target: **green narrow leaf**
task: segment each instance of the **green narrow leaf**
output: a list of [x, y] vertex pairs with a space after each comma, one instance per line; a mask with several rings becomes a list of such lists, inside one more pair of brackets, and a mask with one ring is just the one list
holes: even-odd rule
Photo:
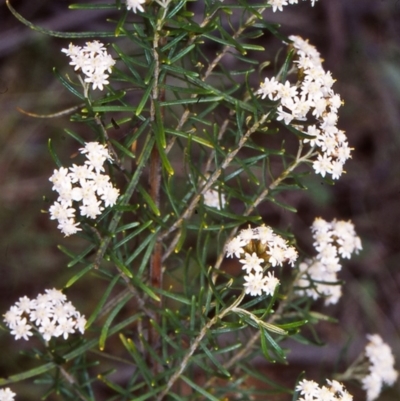
[[222, 373], [225, 377], [227, 379], [231, 378], [231, 374], [227, 371], [217, 359], [214, 355], [213, 352], [210, 351], [207, 346], [206, 346], [202, 343], [200, 343], [200, 346], [204, 352], [213, 364], [216, 366], [220, 373]]
[[82, 145], [85, 145], [85, 141], [77, 134], [71, 130], [67, 129], [64, 129], [64, 133], [65, 132], [74, 139]]
[[180, 34], [164, 46], [159, 50], [163, 53], [164, 53], [169, 49], [179, 42], [180, 41], [189, 34], [186, 32], [184, 32]]
[[165, 132], [173, 135], [188, 139], [208, 147], [210, 148], [214, 148], [213, 144], [205, 139], [197, 136], [190, 133], [186, 133], [181, 131], [177, 131], [172, 129], [165, 129]]
[[[133, 238], [138, 235], [153, 223], [153, 220], [148, 220], [148, 221], [140, 225], [140, 227], [121, 240], [115, 244], [113, 246], [114, 251], [115, 250], [131, 240]], [[130, 262], [134, 259], [130, 257], [129, 259], [128, 257], [126, 264], [130, 264]]]
[[278, 77], [279, 75], [281, 81], [284, 82], [286, 81], [288, 72], [289, 71], [291, 66], [291, 62], [295, 53], [294, 49], [291, 49], [288, 53], [284, 63], [278, 74]]
[[108, 94], [103, 98], [97, 100], [93, 102], [93, 105], [98, 105], [105, 104], [118, 100], [123, 99], [126, 95], [127, 92], [121, 90], [116, 92], [112, 95]]
[[68, 281], [64, 287], [64, 288], [68, 288], [71, 286], [88, 272], [93, 268], [93, 263], [91, 263], [75, 275]]
[[247, 50], [260, 51], [265, 51], [265, 48], [263, 46], [252, 44], [244, 43], [243, 42], [242, 47]]
[[47, 372], [52, 369], [56, 366], [53, 362], [51, 362], [29, 370], [22, 373], [10, 376], [8, 378], [4, 379], [5, 378], [0, 378], [0, 386], [5, 386], [3, 385], [14, 383], [31, 378], [35, 376], [37, 376]]
[[123, 345], [124, 345], [127, 350], [132, 357], [143, 376], [147, 384], [151, 389], [152, 387], [152, 377], [150, 369], [142, 358], [136, 347], [135, 343], [130, 339], [125, 337], [121, 332], [119, 336]]
[[33, 24], [27, 20], [12, 7], [9, 0], [6, 0], [6, 4], [9, 9], [14, 16], [21, 22], [25, 25], [34, 30], [41, 33], [55, 37], [66, 38], [90, 38], [109, 37], [113, 37], [115, 36], [114, 32], [79, 32], [81, 33], [73, 32], [65, 32], [49, 30]]
[[123, 14], [119, 20], [116, 26], [115, 31], [115, 36], [118, 37], [122, 31], [122, 28], [124, 25], [129, 12], [129, 11], [125, 9]]
[[90, 3], [79, 4], [77, 3], [69, 5], [68, 8], [74, 10], [87, 10], [114, 9], [119, 9], [116, 6], [115, 2], [113, 3], [104, 3], [88, 4]]
[[155, 291], [166, 297], [170, 298], [179, 302], [187, 305], [191, 305], [191, 301], [185, 297], [181, 295], [167, 291], [157, 288]]
[[282, 349], [278, 344], [271, 336], [268, 332], [268, 330], [263, 330], [262, 333], [262, 337], [265, 336], [265, 338], [272, 347], [273, 348], [275, 353], [279, 358], [281, 361], [282, 362], [286, 362], [286, 357], [283, 350]]
[[192, 295], [191, 304], [190, 323], [190, 330], [193, 331], [195, 327], [196, 321], [196, 308], [197, 310], [196, 296], [194, 295]]
[[267, 322], [261, 321], [260, 324], [268, 331], [284, 336], [288, 335], [288, 332], [284, 330], [277, 326]]
[[139, 288], [144, 292], [150, 297], [155, 300], [155, 301], [160, 302], [160, 298], [154, 293], [153, 289], [152, 289], [143, 283], [142, 279], [135, 276], [134, 275], [131, 279], [135, 286]]
[[139, 116], [141, 113], [153, 89], [153, 80], [151, 80], [151, 81], [148, 85], [137, 107], [135, 112], [136, 116]]
[[85, 97], [72, 86], [56, 69], [57, 68], [53, 68], [53, 71], [56, 76], [61, 83], [66, 89], [79, 98], [83, 100], [85, 100]]
[[62, 164], [55, 152], [53, 148], [52, 142], [50, 138], [48, 140], [48, 149], [53, 160], [59, 169], [60, 168], [62, 167]]
[[138, 189], [140, 193], [143, 197], [145, 201], [156, 215], [159, 216], [161, 215], [160, 211], [155, 203], [148, 193], [145, 191], [143, 187], [139, 185], [138, 188]]
[[129, 230], [136, 227], [141, 224], [138, 222], [132, 222], [119, 227], [115, 232], [116, 233], [117, 233]]
[[191, 45], [185, 48], [179, 53], [170, 60], [171, 63], [173, 64], [180, 59], [190, 52], [196, 45], [195, 44], [191, 44]]
[[261, 326], [259, 326], [261, 333], [260, 339], [262, 352], [265, 357], [268, 361], [274, 362], [270, 355], [269, 355], [267, 343], [266, 339], [264, 335], [265, 329]]
[[[165, 152], [164, 148], [161, 147], [161, 144], [158, 148], [161, 160], [163, 167], [167, 173], [167, 174], [171, 176], [174, 175], [174, 171], [169, 161], [166, 153]], [[157, 144], [158, 145], [159, 145], [158, 141]], [[157, 142], [157, 137], [156, 140]]]
[[87, 256], [95, 247], [96, 249], [96, 244], [91, 244], [82, 252], [75, 257], [72, 261], [68, 263], [67, 267], [69, 268], [82, 261], [86, 255]]
[[98, 304], [94, 310], [92, 314], [88, 319], [85, 327], [87, 330], [96, 319], [102, 309], [110, 294], [115, 285], [121, 277], [117, 274], [109, 284], [106, 290], [100, 300]]
[[109, 105], [105, 106], [93, 106], [92, 110], [94, 111], [92, 112], [126, 112], [135, 113], [136, 109], [136, 107], [132, 106], [126, 106], [112, 105]]
[[150, 238], [149, 244], [145, 253], [142, 257], [142, 258], [141, 262], [137, 271], [137, 275], [140, 277], [144, 275], [145, 270], [148, 270], [149, 265], [150, 267], [149, 261], [154, 249], [154, 247], [157, 241], [157, 234], [159, 230], [157, 230]]
[[156, 128], [155, 133], [156, 137], [156, 141], [161, 148], [165, 149], [166, 145], [166, 141], [164, 127], [164, 120], [161, 111], [160, 102], [156, 101], [154, 101], [155, 114], [156, 124]]
[[174, 16], [186, 5], [187, 1], [185, 0], [180, 0], [178, 4], [168, 13], [166, 18], [167, 20], [172, 18]]
[[189, 386], [199, 393], [206, 397], [208, 400], [215, 401], [220, 401], [219, 399], [215, 397], [211, 394], [205, 390], [200, 386], [195, 383], [187, 377], [183, 375], [180, 375], [181, 379], [186, 382]]
[[133, 293], [129, 293], [117, 304], [109, 315], [105, 322], [101, 331], [101, 334], [99, 340], [99, 348], [102, 352], [103, 351], [105, 346], [105, 342], [107, 338], [109, 333], [109, 329], [112, 322], [116, 316], [126, 303], [133, 297]]
[[174, 250], [175, 253], [179, 253], [185, 241], [186, 237], [186, 226], [185, 221], [183, 221], [181, 226], [179, 230], [180, 230], [180, 235], [177, 243]]
[[113, 253], [110, 254], [111, 259], [120, 270], [128, 277], [132, 279], [133, 278], [133, 274], [132, 273], [128, 268], [129, 267], [125, 266], [123, 262]]
[[265, 199], [267, 199], [273, 203], [281, 207], [294, 213], [297, 213], [297, 209], [290, 205], [279, 201], [274, 198], [272, 193]]
[[201, 95], [196, 98], [186, 98], [182, 99], [165, 101], [161, 102], [162, 107], [163, 106], [174, 106], [179, 105], [194, 104], [212, 102], [218, 102], [224, 99], [224, 96], [208, 96], [206, 97]]
[[136, 159], [136, 155], [134, 154], [128, 149], [119, 142], [113, 139], [111, 139], [111, 143], [118, 149], [130, 158], [135, 159]]
[[126, 389], [114, 383], [107, 379], [104, 375], [100, 374], [96, 377], [108, 387], [115, 391], [115, 392], [120, 394], [124, 396], [126, 393], [127, 392]]

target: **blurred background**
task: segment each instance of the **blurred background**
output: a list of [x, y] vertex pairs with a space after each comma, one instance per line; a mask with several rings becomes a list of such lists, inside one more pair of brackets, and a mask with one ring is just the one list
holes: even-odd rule
[[[285, 33], [309, 38], [325, 59], [324, 67], [337, 79], [334, 89], [346, 101], [339, 118], [339, 128], [346, 131], [350, 144], [354, 149], [352, 159], [345, 164], [346, 174], [333, 186], [328, 185], [312, 173], [306, 180], [310, 191], [286, 194], [284, 199], [299, 211], [295, 215], [266, 207], [264, 222], [284, 227], [290, 226], [303, 246], [311, 251], [310, 225], [316, 215], [328, 220], [335, 218], [353, 221], [364, 247], [360, 255], [345, 263], [341, 276], [346, 283], [340, 303], [320, 310], [337, 318], [340, 324], [326, 323], [317, 325], [320, 338], [328, 344], [325, 348], [294, 346], [289, 359], [294, 363], [288, 368], [275, 366], [270, 372], [283, 382], [293, 383], [301, 368], [307, 370], [307, 377], [320, 378], [321, 371], [333, 371], [344, 348], [349, 362], [365, 347], [365, 333], [379, 333], [393, 349], [400, 369], [400, 40], [400, 0], [319, 0], [312, 9], [308, 0], [296, 6], [287, 6], [283, 13], [264, 12], [265, 19], [281, 23]], [[69, 70], [66, 58], [59, 50], [70, 43], [67, 39], [52, 38], [31, 30], [17, 21], [8, 10], [4, 0], [0, 0], [0, 298], [0, 315], [22, 295], [35, 296], [46, 288], [61, 288], [73, 273], [65, 267], [69, 259], [57, 248], [61, 243], [79, 249], [79, 240], [72, 238], [65, 240], [45, 213], [54, 198], [48, 179], [55, 167], [47, 149], [47, 142], [50, 137], [60, 156], [67, 160], [76, 150], [76, 144], [64, 134], [64, 128], [76, 129], [67, 117], [52, 119], [35, 119], [20, 113], [17, 108], [40, 114], [53, 113], [76, 104], [75, 100], [61, 85], [52, 72], [55, 66], [61, 73]], [[81, 12], [68, 10], [69, 1], [16, 0], [11, 3], [24, 17], [38, 25], [60, 31], [107, 29], [107, 12]], [[22, 371], [27, 361], [17, 353], [29, 344], [21, 340], [16, 343], [6, 331], [0, 331], [0, 377]], [[90, 295], [97, 290], [80, 281], [72, 290], [76, 307], [84, 313], [90, 314]], [[33, 400], [38, 398], [37, 388], [26, 382], [18, 386], [19, 399]], [[399, 399], [400, 388], [399, 384], [382, 395], [381, 400]], [[366, 397], [350, 385], [357, 401]]]

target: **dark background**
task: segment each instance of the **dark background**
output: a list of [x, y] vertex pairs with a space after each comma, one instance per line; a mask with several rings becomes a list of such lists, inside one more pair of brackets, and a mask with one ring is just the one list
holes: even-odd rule
[[[321, 337], [329, 345], [323, 349], [295, 346], [291, 354], [293, 371], [274, 367], [273, 373], [284, 382], [292, 383], [303, 368], [317, 379], [321, 368], [331, 372], [343, 347], [349, 342], [348, 361], [364, 348], [366, 333], [379, 333], [393, 348], [396, 357], [400, 362], [400, 229], [400, 0], [319, 0], [312, 9], [308, 0], [296, 6], [287, 6], [283, 13], [264, 12], [265, 19], [282, 23], [285, 33], [300, 35], [318, 48], [325, 60], [324, 66], [337, 80], [334, 88], [346, 102], [340, 113], [339, 128], [344, 129], [354, 150], [352, 159], [345, 164], [346, 172], [334, 186], [330, 186], [313, 174], [306, 180], [310, 191], [288, 194], [285, 200], [299, 210], [295, 217], [286, 211], [276, 218], [271, 211], [270, 217], [284, 228], [287, 223], [306, 246], [310, 246], [311, 239], [308, 227], [317, 215], [327, 219], [352, 219], [365, 249], [359, 256], [346, 263], [340, 275], [346, 282], [340, 304], [320, 310], [339, 319], [339, 324], [325, 323], [318, 326]], [[62, 73], [68, 71], [67, 61], [60, 48], [68, 46], [68, 39], [55, 39], [33, 31], [19, 23], [10, 13], [4, 1], [0, 1], [0, 297], [0, 315], [22, 295], [35, 296], [46, 288], [61, 288], [72, 275], [66, 267], [68, 259], [57, 247], [60, 243], [79, 248], [79, 239], [71, 238], [66, 241], [42, 210], [46, 210], [54, 197], [48, 179], [55, 167], [46, 147], [49, 137], [65, 160], [76, 151], [76, 145], [62, 131], [67, 127], [73, 127], [66, 117], [58, 119], [33, 119], [18, 112], [17, 107], [40, 114], [52, 113], [71, 106], [75, 101], [60, 84], [52, 73], [53, 66]], [[47, 28], [64, 31], [104, 29], [107, 12], [80, 12], [68, 10], [69, 1], [19, 0], [12, 4], [27, 19]], [[23, 371], [26, 361], [17, 356], [20, 349], [29, 346], [22, 340], [15, 342], [6, 331], [0, 331], [0, 377]], [[90, 311], [90, 296], [97, 291], [86, 282], [81, 282], [71, 292], [77, 308], [88, 315]], [[37, 388], [26, 383], [12, 386], [19, 399], [38, 399]], [[400, 389], [398, 383], [394, 389], [386, 391], [381, 400], [399, 399]], [[361, 392], [357, 399], [364, 399]]]

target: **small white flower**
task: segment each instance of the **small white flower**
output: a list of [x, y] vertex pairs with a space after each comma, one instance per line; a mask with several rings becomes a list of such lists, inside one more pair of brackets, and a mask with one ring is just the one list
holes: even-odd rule
[[108, 77], [110, 76], [105, 72], [111, 73], [111, 69], [115, 62], [112, 58], [106, 51], [104, 44], [98, 41], [94, 41], [90, 42], [86, 42], [86, 44], [83, 48], [70, 44], [68, 49], [62, 49], [61, 51], [71, 58], [70, 65], [74, 66], [75, 71], [80, 71], [85, 75], [84, 82], [92, 84], [92, 89], [94, 90], [98, 88], [103, 91], [105, 85], [109, 84]]
[[47, 317], [41, 321], [41, 323], [39, 329], [39, 331], [42, 335], [45, 341], [49, 341], [52, 337], [56, 337], [56, 330], [57, 330], [55, 321], [51, 320]]
[[33, 327], [28, 324], [27, 323], [27, 318], [23, 318], [18, 321], [17, 321], [15, 326], [11, 329], [11, 334], [14, 335], [16, 340], [23, 338], [24, 340], [28, 340], [30, 335], [31, 337], [32, 335], [31, 328]]
[[138, 9], [139, 11], [144, 12], [144, 7], [143, 9], [142, 4], [145, 4], [146, 1], [144, 0], [127, 0], [126, 7], [127, 5], [127, 10], [131, 10], [135, 13], [136, 13]]
[[34, 307], [35, 303], [34, 301], [25, 296], [20, 298], [19, 299], [15, 305], [22, 313], [27, 312], [25, 313], [29, 313], [33, 307]]
[[226, 201], [225, 199], [225, 195], [223, 194], [219, 194], [219, 192], [211, 189], [207, 191], [206, 191], [203, 196], [204, 200], [204, 204], [207, 206], [215, 208], [219, 210], [223, 209], [225, 206]]
[[81, 228], [79, 228], [79, 222], [75, 222], [75, 220], [73, 219], [70, 219], [66, 220], [59, 220], [59, 223], [57, 227], [65, 236], [69, 236], [74, 234], [81, 230]]
[[251, 256], [249, 253], [245, 253], [245, 257], [246, 258], [238, 260], [243, 264], [242, 269], [247, 271], [246, 272], [248, 275], [253, 270], [257, 272], [262, 272], [263, 268], [261, 267], [261, 263], [265, 262], [264, 261], [261, 257], [260, 259], [254, 251]]
[[273, 295], [277, 286], [280, 282], [279, 279], [278, 279], [275, 277], [273, 272], [268, 272], [268, 273], [265, 277], [266, 279], [263, 287], [263, 291], [268, 295]]
[[81, 316], [78, 312], [78, 316], [76, 317], [76, 321], [75, 328], [82, 334], [84, 334], [85, 328], [85, 324], [86, 326], [87, 321], [84, 316]]
[[20, 319], [22, 314], [22, 311], [15, 305], [13, 305], [10, 309], [10, 310], [5, 313], [4, 316], [4, 320], [6, 324], [9, 328], [14, 328]]
[[56, 328], [55, 334], [57, 337], [62, 335], [65, 340], [68, 338], [69, 334], [73, 334], [75, 331], [74, 327], [76, 323], [72, 318], [64, 317], [57, 320], [58, 324]]
[[268, 5], [269, 3], [272, 7], [273, 11], [274, 12], [278, 11], [276, 10], [283, 11], [283, 6], [289, 5], [288, 4], [287, 0], [268, 0]]
[[273, 228], [263, 225], [256, 229], [258, 233], [258, 238], [262, 244], [267, 244], [265, 243], [273, 242], [275, 238], [275, 234], [272, 229]]
[[251, 240], [255, 239], [258, 239], [258, 232], [254, 230], [249, 227], [249, 228], [241, 230], [239, 234], [239, 236], [247, 245]]
[[378, 397], [384, 384], [393, 385], [398, 377], [398, 373], [394, 368], [395, 361], [390, 347], [385, 343], [379, 335], [376, 334], [372, 335], [367, 335], [369, 342], [365, 349], [365, 354], [369, 361], [369, 374], [362, 379], [362, 387], [367, 393], [367, 401], [373, 401]]
[[239, 237], [235, 237], [228, 243], [226, 247], [227, 257], [231, 257], [234, 255], [238, 258], [240, 258], [240, 254], [244, 253], [243, 249], [242, 249], [246, 244], [246, 242]]
[[101, 198], [104, 202], [104, 207], [114, 206], [119, 196], [119, 190], [111, 185], [108, 185], [107, 187], [102, 190], [102, 193]]
[[332, 170], [332, 159], [328, 156], [325, 154], [319, 154], [317, 160], [313, 162], [313, 167], [316, 173], [322, 175], [320, 176], [325, 177], [326, 174], [331, 172]]
[[53, 220], [67, 220], [75, 217], [75, 209], [71, 208], [68, 204], [62, 203], [56, 201], [49, 209], [50, 215], [50, 219]]
[[262, 294], [263, 289], [265, 285], [266, 279], [261, 272], [257, 272], [253, 273], [249, 273], [248, 275], [244, 276], [245, 284], [244, 282], [245, 292], [246, 294], [250, 294], [252, 296], [258, 296]]
[[270, 256], [269, 261], [273, 267], [277, 266], [281, 266], [283, 262], [284, 262], [286, 258], [285, 253], [286, 249], [279, 246], [271, 246], [267, 252], [268, 255]]
[[96, 197], [92, 197], [90, 203], [89, 201], [85, 202], [82, 206], [79, 207], [81, 215], [81, 216], [85, 216], [94, 219], [99, 215], [101, 214], [102, 210], [105, 210], [104, 209], [101, 205], [101, 201], [98, 201]]
[[0, 401], [13, 401], [16, 394], [10, 390], [11, 389], [7, 387], [7, 388], [0, 389]]
[[37, 325], [43, 324], [43, 321], [52, 317], [53, 313], [53, 308], [51, 304], [50, 303], [46, 303], [46, 304], [43, 303], [38, 305], [37, 306], [33, 312], [32, 310], [29, 316], [30, 321]]
[[302, 395], [312, 397], [316, 396], [319, 386], [315, 381], [311, 380], [304, 379], [300, 382], [299, 382], [296, 388], [296, 391], [300, 393], [300, 395]]
[[[356, 234], [354, 226], [351, 222], [337, 221], [328, 222], [321, 218], [316, 218], [311, 227], [313, 234], [314, 241], [313, 245], [318, 253], [317, 256], [300, 264], [299, 270], [304, 273], [297, 284], [299, 288], [297, 291], [299, 294], [306, 295], [314, 299], [318, 299], [322, 294], [325, 298], [325, 305], [337, 303], [342, 293], [341, 286], [334, 283], [338, 283], [337, 273], [342, 269], [339, 256], [348, 258], [362, 248], [360, 239]], [[313, 281], [312, 286], [309, 280]]]
[[280, 86], [280, 84], [276, 79], [275, 77], [270, 78], [265, 78], [264, 82], [260, 84], [260, 89], [255, 93], [261, 95], [262, 100], [266, 97], [267, 97], [271, 100], [276, 100], [280, 99], [280, 96], [278, 90]]
[[93, 90], [98, 89], [102, 90], [104, 89], [104, 85], [108, 85], [109, 83], [108, 79], [109, 75], [104, 73], [105, 72], [101, 71], [95, 70], [92, 74], [88, 75], [87, 76], [84, 80], [86, 83], [91, 83], [92, 85]]
[[52, 189], [58, 191], [58, 189], [66, 185], [66, 182], [68, 186], [70, 183], [70, 179], [68, 176], [68, 169], [63, 167], [58, 170], [54, 170], [54, 171], [53, 175], [49, 178], [49, 182], [50, 181], [54, 184]]

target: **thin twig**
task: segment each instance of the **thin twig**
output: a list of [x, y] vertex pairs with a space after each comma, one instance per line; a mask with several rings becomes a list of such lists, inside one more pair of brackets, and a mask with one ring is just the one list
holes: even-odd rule
[[[157, 120], [156, 103], [165, 100], [165, 88], [160, 89], [160, 67], [159, 48], [166, 44], [166, 39], [160, 35], [163, 28], [168, 10], [169, 0], [163, 6], [163, 12], [158, 20], [154, 30], [153, 43], [153, 57], [155, 64], [153, 79], [153, 84], [150, 108], [150, 121], [153, 128]], [[156, 141], [153, 146], [150, 158], [149, 185], [150, 189], [150, 195], [156, 207], [160, 210], [161, 173], [161, 159], [159, 145]], [[155, 243], [150, 262], [150, 283], [152, 288], [161, 289], [163, 280], [162, 261], [162, 255], [163, 247], [158, 237]], [[159, 335], [153, 324], [148, 321], [148, 340], [150, 347], [156, 348], [159, 340]], [[155, 360], [151, 360], [153, 367], [153, 372], [156, 376], [160, 368]], [[153, 301], [159, 308], [162, 306], [162, 298], [160, 294], [159, 302]], [[159, 323], [159, 317], [156, 313], [152, 319]], [[161, 108], [161, 119], [164, 119], [164, 108]], [[164, 124], [163, 120], [157, 123]]]
[[[252, 350], [254, 345], [259, 339], [261, 335], [261, 331], [259, 330], [251, 336], [250, 340], [246, 340], [246, 344], [239, 352], [235, 353], [233, 357], [226, 362], [221, 365], [227, 370], [231, 368], [239, 361], [245, 358]], [[270, 316], [266, 322], [271, 324], [277, 321], [282, 316], [285, 309], [289, 303], [292, 299], [294, 294], [294, 289], [295, 285], [302, 273], [301, 274], [297, 274], [295, 278], [291, 283], [287, 291], [287, 295], [285, 299], [280, 303], [277, 309], [274, 314], [270, 315]], [[213, 376], [205, 383], [203, 387], [206, 388], [210, 387], [214, 382], [217, 376]]]
[[262, 116], [260, 120], [255, 123], [252, 127], [248, 129], [246, 133], [241, 137], [238, 144], [235, 149], [228, 153], [224, 160], [221, 164], [219, 168], [212, 173], [207, 181], [199, 191], [194, 197], [187, 208], [169, 229], [164, 232], [160, 234], [160, 239], [164, 239], [166, 237], [172, 232], [176, 230], [181, 225], [184, 220], [189, 218], [192, 215], [200, 200], [202, 195], [203, 195], [209, 190], [219, 177], [225, 169], [232, 161], [236, 155], [243, 147], [252, 134], [257, 131], [262, 124], [268, 119], [269, 113], [267, 113]]
[[176, 381], [177, 381], [187, 366], [191, 357], [199, 346], [202, 340], [207, 333], [210, 328], [228, 314], [229, 312], [240, 304], [244, 297], [244, 291], [238, 298], [237, 298], [233, 304], [229, 306], [211, 319], [202, 329], [191, 345], [188, 351], [185, 355], [179, 367], [171, 377], [162, 393], [157, 397], [156, 401], [162, 401]]

